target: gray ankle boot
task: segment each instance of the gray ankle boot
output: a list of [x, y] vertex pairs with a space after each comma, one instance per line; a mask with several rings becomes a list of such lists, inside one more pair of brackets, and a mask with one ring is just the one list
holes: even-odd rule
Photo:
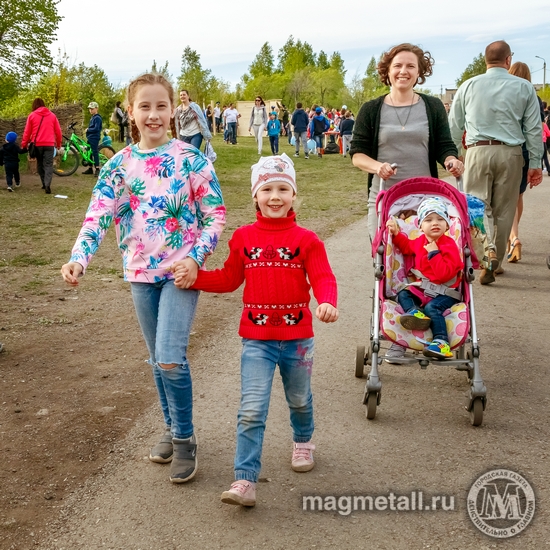
[[172, 461], [173, 453], [172, 437], [171, 434], [170, 427], [166, 427], [165, 432], [161, 438], [158, 444], [153, 447], [150, 452], [149, 458], [152, 462], [161, 463], [167, 463]]
[[198, 464], [196, 455], [197, 447], [197, 442], [194, 434], [190, 439], [180, 439], [172, 438], [173, 450], [173, 455], [170, 474], [170, 481], [174, 483], [183, 483], [188, 481], [194, 477], [196, 473]]

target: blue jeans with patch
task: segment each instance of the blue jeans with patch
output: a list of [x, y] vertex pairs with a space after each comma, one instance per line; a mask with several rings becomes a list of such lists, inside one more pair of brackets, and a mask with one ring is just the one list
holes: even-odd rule
[[314, 430], [313, 409], [313, 400], [310, 384], [313, 363], [314, 345], [313, 338], [286, 341], [272, 340], [254, 340], [244, 338], [241, 360], [241, 402], [238, 414], [237, 435], [237, 445], [234, 465], [236, 481], [242, 479], [257, 483], [261, 467], [261, 456], [266, 422], [270, 400], [273, 377], [278, 364], [281, 375], [286, 398], [290, 411], [290, 422], [293, 432], [293, 442], [304, 443], [310, 441]]
[[[131, 283], [132, 295], [137, 316], [150, 356], [149, 362], [152, 366], [154, 378], [165, 423], [171, 429], [172, 437], [185, 439], [193, 436], [192, 407], [192, 384], [190, 370], [186, 355], [190, 333], [200, 292], [195, 290], [178, 289], [172, 280], [164, 280], [156, 283]], [[175, 368], [161, 368], [158, 363], [165, 365], [175, 364]]]
[[[426, 305], [421, 308], [425, 315], [431, 318], [431, 323], [430, 327], [432, 331], [434, 340], [439, 339], [449, 343], [448, 331], [447, 331], [445, 318], [443, 316], [444, 312], [458, 302], [458, 300], [446, 295], [438, 295], [429, 301]], [[397, 296], [398, 302], [403, 309], [405, 313], [413, 309], [420, 307], [421, 300], [408, 290], [401, 290]]]

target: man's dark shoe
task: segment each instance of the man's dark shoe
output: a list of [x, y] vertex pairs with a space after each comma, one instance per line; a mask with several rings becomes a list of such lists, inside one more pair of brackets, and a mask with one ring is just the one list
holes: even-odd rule
[[45, 193], [47, 194], [51, 194], [51, 190], [50, 186], [47, 186], [45, 189]]
[[197, 444], [195, 434], [190, 439], [180, 439], [172, 438], [173, 452], [170, 475], [170, 481], [173, 483], [183, 483], [188, 481], [194, 477], [196, 473], [198, 464], [196, 455], [197, 449]]
[[81, 173], [84, 175], [93, 175], [94, 171], [93, 173], [93, 169], [94, 168], [90, 167], [88, 169]]

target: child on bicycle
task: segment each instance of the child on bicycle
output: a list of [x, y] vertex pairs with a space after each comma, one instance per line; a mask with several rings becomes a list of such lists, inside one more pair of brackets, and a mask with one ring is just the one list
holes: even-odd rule
[[69, 262], [62, 267], [61, 272], [65, 282], [75, 286], [98, 248], [109, 226], [115, 219], [117, 240], [122, 255], [125, 280], [130, 282], [135, 309], [148, 350], [166, 428], [160, 442], [152, 449], [149, 457], [152, 462], [171, 463], [170, 480], [174, 483], [182, 483], [191, 479], [197, 471], [196, 451], [197, 445], [192, 419], [192, 392], [191, 375], [186, 353], [192, 324], [199, 294], [198, 290], [181, 290], [174, 285], [173, 264], [186, 266], [189, 280], [194, 282], [199, 268], [215, 247], [225, 222], [225, 209], [220, 188], [213, 166], [200, 151], [180, 140], [167, 138], [169, 128], [174, 134], [174, 92], [171, 84], [161, 74], [144, 74], [130, 83], [127, 94], [134, 143], [118, 152], [103, 167]]
[[83, 174], [99, 176], [100, 169], [99, 154], [99, 144], [101, 136], [102, 126], [102, 117], [98, 114], [99, 106], [97, 102], [90, 102], [88, 108], [91, 115], [88, 128], [86, 130], [86, 138], [91, 148], [95, 170], [91, 166], [81, 174]]
[[[387, 220], [386, 226], [393, 237], [393, 241], [403, 254], [414, 256], [414, 275], [419, 279], [418, 283], [413, 283], [398, 293], [397, 298], [405, 313], [400, 318], [400, 324], [408, 330], [425, 330], [431, 327], [434, 338], [422, 353], [426, 356], [441, 359], [452, 357], [446, 325], [443, 313], [462, 299], [459, 291], [460, 281], [460, 272], [464, 268], [456, 242], [444, 233], [449, 229], [450, 221], [445, 203], [440, 198], [432, 197], [425, 199], [420, 205], [417, 212], [419, 225], [423, 235], [413, 240], [399, 230], [399, 226], [394, 219]], [[422, 279], [433, 283], [425, 292], [422, 288]]]
[[[234, 466], [236, 481], [220, 496], [224, 503], [254, 506], [256, 485], [261, 468], [262, 446], [274, 372], [278, 364], [290, 413], [290, 421], [293, 432], [292, 470], [304, 473], [314, 468], [312, 436], [314, 430], [313, 401], [310, 385], [314, 348], [311, 312], [309, 308], [310, 285], [319, 304], [316, 310], [316, 317], [326, 324], [337, 320], [337, 286], [322, 241], [312, 232], [297, 225], [293, 208], [297, 190], [295, 170], [291, 159], [285, 154], [260, 159], [252, 168], [252, 196], [257, 210], [255, 223], [237, 229], [229, 242], [230, 254], [222, 269], [209, 272], [200, 271], [193, 288], [217, 293], [235, 291], [245, 280], [244, 301], [239, 332], [243, 339], [241, 362], [241, 401], [237, 424], [237, 445]], [[189, 285], [186, 268], [176, 268], [176, 285], [186, 289]]]

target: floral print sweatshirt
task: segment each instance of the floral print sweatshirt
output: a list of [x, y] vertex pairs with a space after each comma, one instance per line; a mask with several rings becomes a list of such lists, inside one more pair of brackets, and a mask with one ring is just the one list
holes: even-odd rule
[[115, 221], [117, 242], [122, 255], [125, 281], [151, 283], [173, 278], [171, 266], [176, 261], [191, 257], [202, 267], [206, 258], [215, 248], [225, 223], [225, 209], [220, 186], [213, 167], [209, 160], [195, 148], [179, 140], [173, 139], [167, 143], [152, 150], [141, 150], [134, 144], [122, 149], [102, 168], [89, 205], [83, 225], [72, 251], [71, 260], [80, 263], [85, 269], [98, 248], [109, 226]]

